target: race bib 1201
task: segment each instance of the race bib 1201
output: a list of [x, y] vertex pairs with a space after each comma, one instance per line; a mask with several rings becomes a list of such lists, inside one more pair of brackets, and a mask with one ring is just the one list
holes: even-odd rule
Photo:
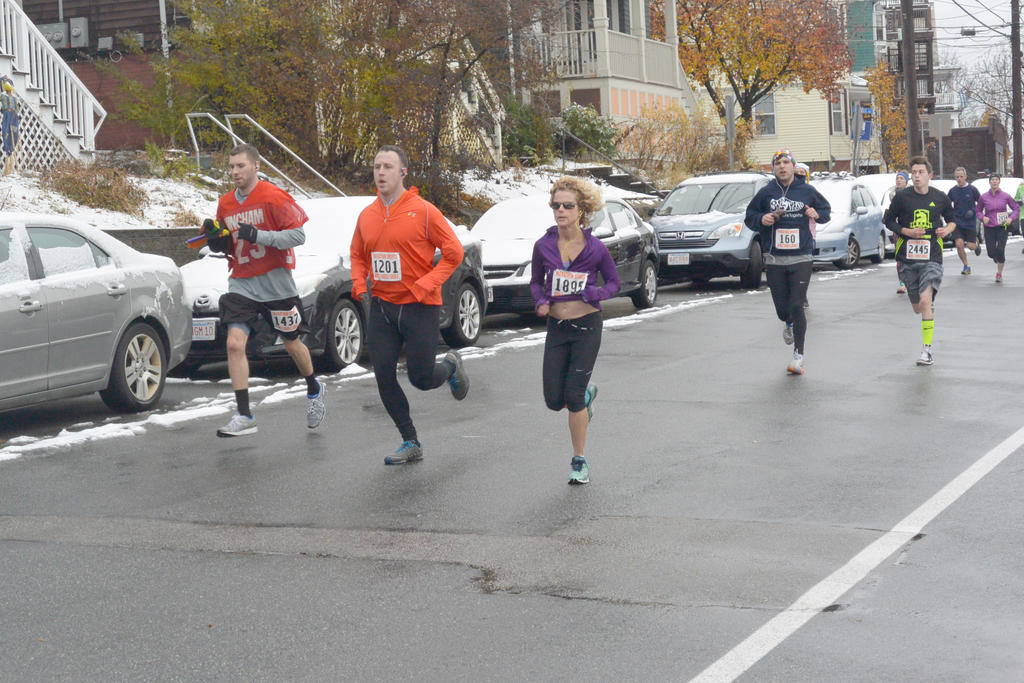
[[930, 255], [931, 241], [923, 239], [908, 239], [906, 245], [906, 258], [909, 260], [930, 260]]
[[280, 332], [292, 332], [296, 331], [301, 323], [301, 314], [294, 305], [290, 310], [270, 310], [272, 322], [275, 329]]
[[798, 249], [800, 245], [799, 234], [799, 228], [795, 229], [776, 229], [775, 234], [775, 249], [789, 250]]
[[552, 279], [552, 296], [563, 296], [580, 294], [586, 286], [587, 282], [588, 274], [584, 272], [577, 272], [560, 269], [556, 269], [553, 274]]
[[383, 282], [394, 282], [401, 281], [402, 277], [401, 272], [401, 260], [398, 252], [371, 252], [372, 277], [374, 281]]

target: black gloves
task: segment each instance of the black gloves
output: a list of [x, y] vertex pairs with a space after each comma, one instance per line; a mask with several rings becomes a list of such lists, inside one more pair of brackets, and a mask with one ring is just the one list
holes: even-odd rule
[[207, 245], [212, 252], [226, 253], [230, 247], [230, 232], [219, 224], [219, 222], [213, 219], [208, 218], [203, 221], [202, 227], [203, 233], [207, 239]]
[[238, 236], [239, 238], [252, 243], [256, 242], [258, 231], [253, 225], [245, 223], [239, 223]]

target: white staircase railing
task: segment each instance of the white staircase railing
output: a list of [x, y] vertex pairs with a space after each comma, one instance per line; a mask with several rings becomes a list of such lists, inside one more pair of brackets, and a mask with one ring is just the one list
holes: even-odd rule
[[[0, 73], [10, 77], [20, 98], [61, 143], [64, 148], [73, 158], [80, 159], [95, 151], [95, 136], [106, 115], [106, 111], [28, 17], [15, 0], [0, 0]], [[29, 141], [23, 139], [23, 145]]]

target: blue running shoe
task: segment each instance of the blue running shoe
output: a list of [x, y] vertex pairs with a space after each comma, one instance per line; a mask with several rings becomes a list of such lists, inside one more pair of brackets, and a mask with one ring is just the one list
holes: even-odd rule
[[415, 440], [405, 440], [399, 447], [394, 454], [385, 458], [385, 465], [397, 465], [410, 463], [419, 461], [423, 459], [423, 454], [421, 444]]
[[589, 483], [589, 468], [584, 456], [573, 456], [571, 464], [571, 471], [568, 483], [571, 485], [580, 485]]
[[969, 266], [964, 265], [961, 274], [964, 275], [970, 275], [972, 274], [972, 270], [970, 266]]
[[468, 393], [470, 384], [468, 376], [464, 369], [461, 356], [457, 351], [451, 350], [445, 356], [445, 360], [450, 362], [454, 365], [454, 369], [448, 380], [447, 379], [453, 397], [457, 400], [463, 400]]
[[590, 382], [587, 387], [585, 393], [585, 401], [588, 417], [588, 421], [592, 421], [593, 411], [593, 403], [596, 398], [598, 393], [598, 386]]

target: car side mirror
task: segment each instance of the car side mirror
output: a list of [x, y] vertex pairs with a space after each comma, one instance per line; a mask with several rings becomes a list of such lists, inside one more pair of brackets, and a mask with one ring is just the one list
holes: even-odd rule
[[858, 206], [854, 212], [858, 215], [866, 215], [868, 212], [868, 208], [864, 206]]
[[601, 226], [593, 229], [593, 236], [599, 239], [604, 239], [612, 237], [614, 233], [613, 229], [607, 226]]

